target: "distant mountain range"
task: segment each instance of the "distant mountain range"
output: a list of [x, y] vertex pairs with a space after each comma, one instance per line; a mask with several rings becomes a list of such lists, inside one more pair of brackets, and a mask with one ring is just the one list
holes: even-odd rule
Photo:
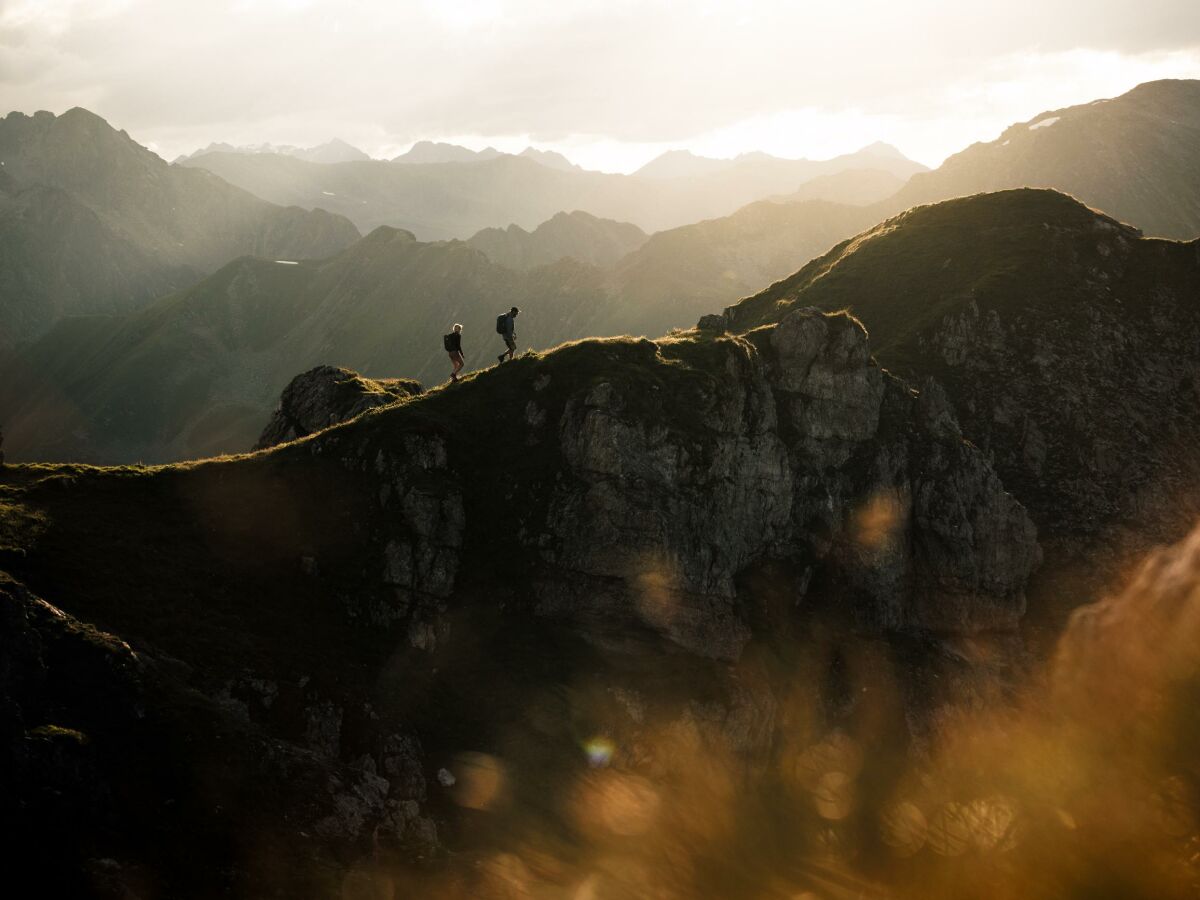
[[[490, 146], [478, 151], [474, 151], [462, 146], [448, 143], [425, 141], [418, 141], [409, 151], [394, 158], [392, 162], [406, 164], [469, 163], [487, 161], [513, 154], [506, 154]], [[548, 167], [568, 171], [581, 171], [580, 167], [573, 164], [564, 156], [556, 152], [528, 147], [515, 156], [530, 159]]]
[[491, 260], [514, 270], [525, 270], [552, 263], [565, 257], [605, 268], [644, 244], [649, 236], [635, 225], [595, 217], [579, 210], [569, 213], [559, 213], [530, 232], [516, 225], [481, 230], [467, 241], [469, 245], [485, 253]]
[[[856, 152], [824, 161], [782, 158], [758, 151], [741, 154], [732, 158], [714, 158], [697, 155], [687, 150], [673, 150], [665, 152], [636, 171], [636, 175], [651, 178], [675, 178], [704, 176], [743, 167], [775, 166], [799, 170], [802, 181], [814, 177], [813, 171], [825, 170], [825, 173], [863, 167], [872, 162], [878, 163], [878, 168], [905, 178], [927, 168], [908, 159], [897, 148], [882, 142], [876, 142]], [[848, 158], [855, 162], [851, 167], [843, 164]]]
[[90, 112], [77, 108], [60, 115], [10, 113], [0, 124], [0, 349], [38, 335], [66, 315], [129, 312], [170, 291], [189, 285], [234, 257], [248, 253], [283, 258], [325, 256], [344, 248], [360, 236], [350, 220], [322, 211], [279, 207], [226, 183], [204, 170], [171, 166]]
[[277, 154], [210, 153], [183, 161], [183, 166], [205, 168], [223, 178], [273, 202], [325, 208], [350, 218], [365, 232], [381, 225], [406, 228], [423, 240], [467, 238], [483, 228], [513, 225], [529, 230], [563, 210], [583, 210], [597, 217], [629, 222], [649, 232], [730, 214], [748, 203], [774, 195], [791, 193], [813, 179], [861, 169], [869, 171], [868, 180], [877, 185], [880, 170], [903, 180], [924, 168], [894, 151], [876, 146], [826, 161], [786, 160], [755, 153], [733, 160], [708, 160], [704, 172], [674, 177], [608, 174], [579, 169], [560, 156], [527, 150], [519, 156], [506, 155], [489, 148], [478, 152], [455, 146], [424, 143], [390, 163], [379, 161], [318, 165]]
[[302, 148], [289, 145], [274, 145], [269, 143], [237, 146], [222, 142], [211, 143], [206, 147], [189, 154], [179, 156], [173, 162], [178, 163], [209, 153], [223, 152], [249, 154], [279, 154], [317, 163], [333, 163], [368, 160], [372, 157], [341, 139], [335, 138], [323, 144], [308, 148]]

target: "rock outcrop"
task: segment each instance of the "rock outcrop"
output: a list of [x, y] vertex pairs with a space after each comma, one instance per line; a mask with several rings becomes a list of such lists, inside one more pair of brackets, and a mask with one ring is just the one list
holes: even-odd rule
[[255, 450], [263, 449], [303, 437], [355, 417], [365, 411], [421, 393], [420, 383], [406, 379], [368, 379], [346, 369], [330, 366], [318, 366], [294, 378], [283, 391], [279, 405], [255, 446]]

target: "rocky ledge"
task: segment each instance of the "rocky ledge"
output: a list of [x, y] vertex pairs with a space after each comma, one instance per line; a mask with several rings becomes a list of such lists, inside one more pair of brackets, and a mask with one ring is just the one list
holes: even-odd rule
[[306, 436], [352, 418], [368, 410], [422, 393], [421, 383], [408, 379], [368, 379], [348, 369], [322, 365], [296, 376], [283, 391], [279, 405], [255, 445], [254, 450], [264, 449]]

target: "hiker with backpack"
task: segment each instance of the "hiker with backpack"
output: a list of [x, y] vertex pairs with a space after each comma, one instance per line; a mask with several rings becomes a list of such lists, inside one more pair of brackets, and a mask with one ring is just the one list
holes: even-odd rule
[[461, 344], [461, 337], [462, 325], [456, 322], [452, 327], [452, 331], [444, 336], [444, 348], [448, 352], [452, 365], [451, 382], [458, 382], [458, 374], [464, 366], [464, 359]]
[[507, 348], [505, 352], [501, 353], [498, 358], [499, 363], [503, 363], [507, 359], [512, 360], [516, 350], [515, 331], [515, 318], [519, 313], [519, 309], [513, 305], [510, 311], [497, 317], [496, 330], [503, 338]]

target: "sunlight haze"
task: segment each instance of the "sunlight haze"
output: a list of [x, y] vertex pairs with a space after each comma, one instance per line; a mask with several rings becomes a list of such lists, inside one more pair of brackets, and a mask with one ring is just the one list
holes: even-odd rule
[[528, 145], [561, 151], [586, 168], [630, 172], [665, 150], [679, 147], [719, 158], [757, 150], [785, 157], [826, 158], [881, 139], [930, 167], [976, 140], [991, 140], [1007, 125], [1050, 109], [1120, 94], [1145, 80], [1200, 76], [1200, 8], [1191, 0], [1075, 4], [1021, 0], [1008, 4], [917, 2], [786, 3], [568, 2], [473, 0], [466, 2], [335, 2], [331, 0], [92, 0], [12, 0], [0, 4], [0, 101], [6, 109], [63, 111], [78, 104], [94, 111], [168, 159], [214, 142], [313, 145], [337, 136], [377, 157], [394, 157], [419, 140], [439, 140], [516, 152]]

